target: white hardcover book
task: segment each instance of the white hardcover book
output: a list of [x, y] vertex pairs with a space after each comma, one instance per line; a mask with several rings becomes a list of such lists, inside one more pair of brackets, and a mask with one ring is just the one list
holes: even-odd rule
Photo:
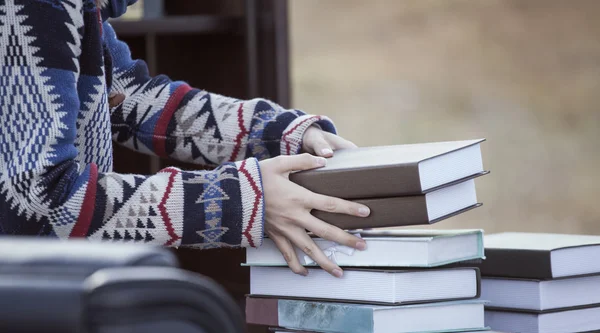
[[600, 304], [600, 275], [588, 276], [547, 280], [512, 279], [510, 278], [482, 278], [481, 291], [481, 299], [489, 302], [488, 306], [492, 308], [517, 309], [525, 310], [540, 311], [552, 310]]
[[596, 332], [600, 330], [600, 307], [594, 307], [590, 308], [586, 308], [544, 313], [520, 312], [489, 310], [485, 310], [485, 324], [495, 330], [508, 332], [547, 333], [584, 332]]
[[[483, 239], [483, 230], [413, 230], [371, 230], [357, 231], [356, 234], [367, 241], [367, 249], [363, 251], [358, 251], [321, 238], [315, 238], [315, 243], [323, 250], [326, 255], [340, 266], [357, 267], [434, 267], [464, 261], [484, 258]], [[257, 248], [247, 248], [246, 253], [246, 265], [255, 266], [287, 266], [286, 261], [271, 239], [265, 238], [261, 247]], [[299, 249], [296, 248], [296, 253], [301, 265], [315, 265], [311, 258]]]
[[[299, 300], [285, 300], [279, 299], [273, 310], [278, 312], [274, 314], [264, 313], [247, 317], [248, 322], [254, 324], [268, 324], [264, 319], [268, 317], [275, 317], [278, 325], [284, 327], [309, 332], [348, 333], [401, 333], [434, 332], [460, 332], [482, 330], [487, 329], [484, 325], [484, 303], [476, 301], [439, 302], [399, 306], [382, 306], [367, 304], [358, 304], [319, 302]], [[251, 312], [255, 313], [261, 310]]]
[[333, 277], [326, 271], [316, 268], [310, 268], [308, 276], [303, 276], [293, 273], [288, 267], [250, 267], [250, 293], [254, 295], [309, 299], [322, 299], [389, 304], [400, 304], [467, 299], [479, 297], [479, 271], [475, 268], [434, 269], [422, 270], [384, 270], [346, 269], [342, 278]]

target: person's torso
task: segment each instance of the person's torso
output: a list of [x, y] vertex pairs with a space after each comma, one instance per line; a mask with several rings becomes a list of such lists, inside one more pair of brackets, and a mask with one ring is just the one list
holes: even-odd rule
[[102, 22], [98, 7], [85, 8], [83, 17], [84, 21], [83, 35], [81, 37], [81, 54], [79, 58], [79, 77], [77, 83], [77, 90], [80, 105], [77, 116], [75, 146], [78, 151], [77, 161], [81, 164], [96, 163], [100, 172], [107, 172], [112, 171], [112, 144], [109, 107], [108, 102], [107, 74], [110, 75], [111, 69], [106, 66], [110, 64], [110, 55], [104, 51], [102, 31]]

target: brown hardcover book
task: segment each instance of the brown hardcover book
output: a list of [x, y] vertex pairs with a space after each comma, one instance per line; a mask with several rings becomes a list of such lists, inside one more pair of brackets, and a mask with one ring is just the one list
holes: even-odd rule
[[600, 274], [600, 236], [586, 235], [508, 232], [484, 236], [484, 242], [486, 259], [476, 266], [480, 268], [482, 275], [487, 276], [538, 279], [543, 280], [596, 274]]
[[292, 173], [289, 178], [294, 182], [316, 193], [348, 199], [390, 197], [416, 195], [424, 194], [451, 183], [459, 181], [484, 171], [483, 167], [480, 144], [484, 139], [476, 140], [370, 147], [347, 149], [336, 151], [334, 156], [328, 160], [327, 166], [317, 169]]
[[352, 200], [364, 204], [370, 208], [371, 214], [367, 217], [358, 217], [321, 211], [313, 210], [312, 214], [322, 220], [343, 229], [359, 229], [432, 224], [482, 205], [477, 202], [475, 183], [473, 178], [460, 183], [445, 187], [422, 195], [398, 197], [365, 199]]

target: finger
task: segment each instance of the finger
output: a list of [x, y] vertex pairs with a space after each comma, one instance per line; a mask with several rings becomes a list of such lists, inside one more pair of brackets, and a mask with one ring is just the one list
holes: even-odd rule
[[364, 240], [348, 233], [337, 227], [327, 223], [309, 214], [302, 217], [302, 225], [308, 230], [312, 232], [319, 237], [325, 239], [350, 247], [360, 250], [365, 250], [367, 246]]
[[324, 136], [320, 135], [318, 138], [314, 139], [314, 140], [311, 145], [311, 148], [317, 156], [328, 157], [334, 156], [333, 155], [333, 149], [331, 145], [326, 141]]
[[357, 145], [356, 145], [350, 141], [343, 138], [337, 135], [329, 133], [325, 133], [324, 135], [324, 139], [328, 142], [330, 146], [333, 150], [344, 149], [350, 149], [357, 148]]
[[323, 195], [311, 192], [309, 196], [307, 194], [305, 202], [308, 209], [315, 209], [327, 212], [351, 215], [361, 217], [366, 217], [370, 215], [370, 208], [362, 204], [333, 197]]
[[343, 276], [343, 272], [340, 267], [327, 258], [323, 252], [306, 233], [305, 231], [300, 228], [292, 228], [286, 235], [291, 242], [296, 246], [302, 250], [305, 254], [312, 258], [320, 267], [334, 276], [340, 278]]
[[283, 172], [289, 172], [305, 170], [313, 169], [325, 166], [327, 162], [325, 158], [321, 157], [313, 156], [307, 153], [303, 153], [305, 154], [293, 155], [279, 156], [275, 158], [277, 161], [277, 167], [278, 171]]
[[270, 232], [269, 236], [273, 241], [279, 250], [282, 254], [285, 260], [292, 271], [297, 274], [305, 276], [308, 275], [308, 270], [300, 264], [295, 251], [289, 240], [282, 235], [276, 233]]

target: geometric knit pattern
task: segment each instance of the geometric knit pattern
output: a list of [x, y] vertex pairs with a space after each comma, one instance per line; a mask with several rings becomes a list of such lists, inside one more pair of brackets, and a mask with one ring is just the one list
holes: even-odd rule
[[[300, 151], [302, 136], [308, 127], [315, 125], [326, 131], [336, 133], [333, 124], [325, 117], [307, 115], [298, 110], [288, 110], [266, 99], [238, 100], [191, 87], [184, 82], [171, 80], [162, 74], [152, 78], [144, 61], [133, 60], [126, 44], [118, 40], [106, 18], [120, 16], [134, 0], [0, 0], [0, 234], [52, 236], [63, 239], [79, 237], [95, 241], [151, 243], [166, 246], [185, 246], [203, 249], [221, 247], [256, 247], [261, 244], [264, 230], [264, 198], [258, 161], [282, 154], [295, 154]], [[112, 142], [141, 152], [188, 162], [215, 166], [214, 170], [186, 171], [171, 167], [150, 176], [112, 173]], [[120, 105], [109, 108], [108, 96], [117, 93], [125, 97]]]

